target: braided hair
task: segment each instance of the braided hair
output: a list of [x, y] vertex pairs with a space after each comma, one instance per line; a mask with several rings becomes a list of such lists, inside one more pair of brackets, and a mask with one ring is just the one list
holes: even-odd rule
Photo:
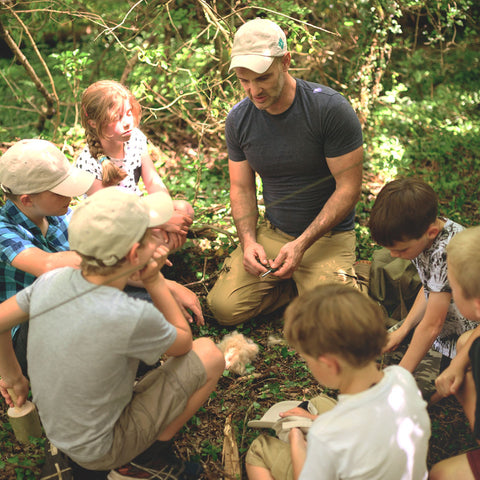
[[122, 84], [113, 80], [100, 80], [90, 85], [82, 94], [81, 107], [81, 123], [85, 131], [88, 148], [92, 157], [98, 160], [102, 167], [102, 185], [105, 187], [119, 184], [126, 177], [127, 173], [108, 158], [105, 154], [100, 140], [104, 135], [105, 127], [110, 123], [116, 120], [121, 112], [126, 101], [129, 101], [135, 121], [135, 126], [139, 126], [141, 115], [141, 107], [139, 103], [132, 93]]

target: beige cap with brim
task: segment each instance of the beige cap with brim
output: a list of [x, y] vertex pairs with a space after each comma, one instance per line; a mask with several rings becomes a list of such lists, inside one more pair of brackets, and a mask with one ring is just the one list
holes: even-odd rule
[[74, 197], [84, 194], [91, 186], [95, 179], [95, 175], [72, 166], [64, 154], [53, 143], [40, 139], [25, 139], [17, 142], [0, 157], [0, 186], [4, 192], [17, 195], [28, 194], [34, 194], [49, 191], [67, 197]]
[[239, 28], [236, 33], [234, 39], [231, 56], [230, 71], [234, 68], [241, 67], [248, 69], [256, 73], [261, 74], [268, 70], [272, 64], [275, 57], [280, 57], [287, 53], [287, 44], [285, 35], [282, 29], [276, 24], [270, 20], [257, 18], [246, 23]]
[[172, 200], [167, 192], [158, 192], [142, 197], [118, 187], [109, 187], [98, 191], [77, 206], [74, 210], [68, 229], [70, 249], [91, 258], [95, 264], [108, 266], [113, 265], [126, 256], [132, 246], [142, 238], [148, 228], [162, 225], [170, 219], [173, 213], [173, 204]]

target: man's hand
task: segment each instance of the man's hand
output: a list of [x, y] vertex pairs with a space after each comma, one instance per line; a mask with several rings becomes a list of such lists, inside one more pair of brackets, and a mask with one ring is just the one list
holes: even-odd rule
[[263, 246], [256, 242], [252, 242], [243, 248], [243, 265], [246, 271], [252, 275], [257, 277], [266, 272], [270, 266], [270, 262], [268, 259]]
[[303, 258], [304, 251], [295, 240], [294, 240], [283, 245], [274, 261], [270, 264], [274, 268], [278, 268], [274, 275], [282, 279], [291, 278], [291, 277]]

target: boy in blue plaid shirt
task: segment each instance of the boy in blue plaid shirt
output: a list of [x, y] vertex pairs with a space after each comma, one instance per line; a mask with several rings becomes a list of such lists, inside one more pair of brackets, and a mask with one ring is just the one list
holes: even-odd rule
[[[72, 166], [62, 152], [53, 144], [45, 140], [32, 139], [18, 141], [0, 157], [0, 186], [6, 198], [5, 204], [0, 210], [0, 303], [32, 283], [41, 274], [59, 267], [68, 266], [79, 266], [80, 258], [75, 252], [69, 251], [67, 229], [72, 211], [69, 207], [72, 197], [81, 195], [89, 189], [95, 177]], [[26, 375], [26, 349], [27, 327], [11, 329], [16, 354], [23, 371]]]

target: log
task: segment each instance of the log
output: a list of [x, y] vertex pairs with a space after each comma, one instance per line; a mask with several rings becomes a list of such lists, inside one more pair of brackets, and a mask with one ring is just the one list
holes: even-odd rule
[[38, 438], [42, 438], [42, 429], [38, 412], [34, 403], [28, 400], [20, 407], [16, 406], [16, 397], [12, 390], [8, 389], [8, 391], [15, 405], [14, 407], [10, 407], [7, 411], [9, 421], [15, 436], [18, 441], [23, 443], [27, 443], [30, 441], [30, 437]]

